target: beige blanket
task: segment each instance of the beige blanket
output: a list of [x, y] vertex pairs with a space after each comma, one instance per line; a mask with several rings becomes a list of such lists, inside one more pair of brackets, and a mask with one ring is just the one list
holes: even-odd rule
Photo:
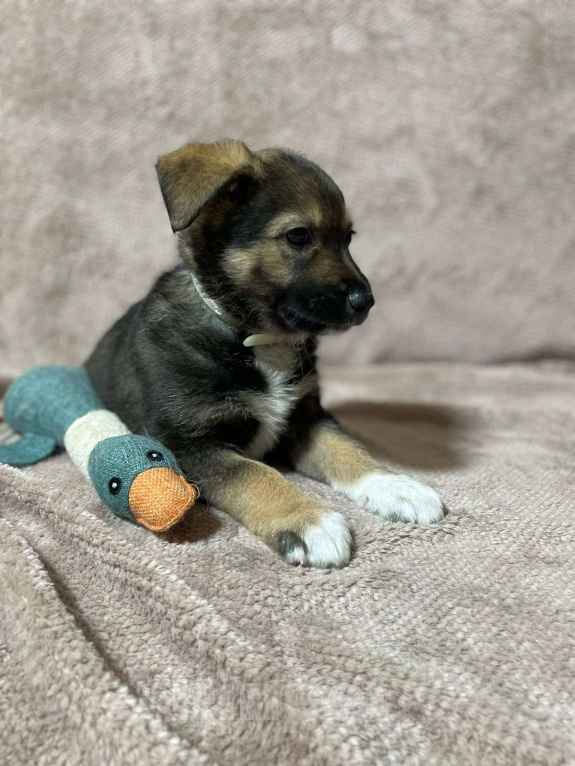
[[452, 511], [442, 524], [426, 528], [381, 523], [319, 484], [295, 475], [292, 480], [347, 514], [354, 530], [356, 550], [350, 566], [332, 572], [291, 568], [227, 516], [202, 506], [167, 536], [156, 536], [111, 516], [62, 454], [28, 471], [0, 467], [0, 761], [4, 764], [299, 764], [558, 764], [575, 762], [575, 526], [575, 365], [555, 364], [531, 366], [399, 365], [326, 376], [326, 397], [350, 428], [378, 451], [385, 443], [393, 464], [433, 483], [444, 495]]

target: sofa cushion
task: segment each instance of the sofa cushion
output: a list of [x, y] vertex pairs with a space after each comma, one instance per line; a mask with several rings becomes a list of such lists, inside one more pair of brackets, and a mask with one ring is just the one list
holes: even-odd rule
[[326, 362], [348, 366], [375, 361], [435, 359], [497, 361], [575, 354], [575, 313], [572, 309], [575, 280], [575, 153], [573, 149], [575, 50], [575, 3], [563, 2], [454, 3], [357, 0], [353, 3], [268, 0], [208, 0], [132, 3], [43, 0], [40, 13], [33, 3], [7, 3], [2, 12], [0, 242], [0, 353], [4, 369], [14, 374], [37, 363], [80, 363], [106, 328], [148, 290], [155, 275], [175, 261], [175, 245], [153, 167], [157, 156], [193, 140], [242, 139], [255, 149], [277, 144], [302, 151], [324, 167], [343, 188], [359, 233], [351, 250], [372, 281], [377, 304], [367, 325], [323, 347]]

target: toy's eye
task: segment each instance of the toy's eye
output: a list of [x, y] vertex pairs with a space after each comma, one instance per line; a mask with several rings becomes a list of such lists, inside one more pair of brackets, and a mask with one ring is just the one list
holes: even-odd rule
[[117, 477], [114, 477], [109, 480], [108, 487], [111, 494], [115, 495], [120, 492], [122, 487], [122, 483], [121, 479]]
[[147, 457], [152, 461], [159, 461], [163, 460], [163, 455], [162, 453], [158, 451], [152, 450], [147, 453]]
[[287, 241], [291, 244], [297, 247], [303, 247], [310, 242], [311, 238], [310, 232], [307, 228], [303, 227], [299, 227], [291, 229], [287, 232], [286, 237]]

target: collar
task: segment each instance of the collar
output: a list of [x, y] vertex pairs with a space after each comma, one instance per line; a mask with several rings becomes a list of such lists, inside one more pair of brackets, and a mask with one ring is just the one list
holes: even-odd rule
[[[219, 318], [228, 325], [238, 330], [242, 329], [242, 325], [238, 320], [223, 309], [215, 300], [208, 296], [194, 273], [190, 272], [194, 286], [199, 296], [207, 307]], [[250, 347], [262, 345], [270, 345], [279, 344], [283, 342], [281, 338], [271, 333], [261, 333], [248, 335], [243, 341], [244, 347]]]

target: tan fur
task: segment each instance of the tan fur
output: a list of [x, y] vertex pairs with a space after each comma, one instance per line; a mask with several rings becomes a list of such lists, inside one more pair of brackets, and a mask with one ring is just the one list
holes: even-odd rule
[[255, 151], [254, 154], [264, 162], [273, 162], [273, 161], [281, 158], [285, 150], [277, 147], [269, 147], [259, 150]]
[[324, 211], [322, 204], [319, 200], [310, 195], [305, 202], [305, 214], [307, 221], [317, 228], [321, 228], [323, 223]]
[[292, 531], [300, 535], [308, 526], [317, 524], [326, 509], [316, 503], [305, 495], [277, 471], [266, 464], [231, 453], [224, 453], [218, 459], [218, 470], [221, 476], [220, 481], [212, 480], [210, 484], [210, 499], [216, 507], [228, 513], [242, 523], [245, 527], [271, 545], [279, 532]]
[[247, 248], [243, 250], [229, 250], [226, 254], [224, 265], [224, 269], [227, 275], [232, 278], [235, 284], [242, 286], [249, 284], [251, 277], [257, 258], [257, 252], [259, 248], [259, 244], [253, 248]]
[[346, 435], [336, 431], [328, 424], [319, 422], [312, 431], [304, 444], [299, 444], [296, 448], [294, 458], [294, 464], [297, 470], [310, 477], [325, 483], [343, 486], [352, 485], [366, 475], [373, 472], [385, 472], [381, 465], [375, 461], [363, 447]]
[[261, 240], [252, 247], [241, 250], [228, 250], [224, 266], [225, 271], [234, 281], [238, 285], [248, 292], [257, 294], [258, 281], [254, 279], [254, 273], [259, 269], [271, 283], [281, 286], [285, 286], [291, 278], [291, 271], [288, 262], [282, 257], [280, 245], [273, 240]]
[[328, 285], [341, 282], [354, 277], [350, 268], [343, 262], [335, 258], [328, 253], [318, 249], [315, 253], [309, 268], [309, 273], [317, 282], [321, 282], [324, 285]]
[[307, 196], [302, 202], [302, 206], [301, 210], [293, 210], [285, 211], [271, 222], [267, 228], [265, 236], [272, 238], [280, 237], [286, 234], [289, 229], [298, 227], [315, 228], [321, 228], [323, 220], [321, 206], [313, 197]]
[[305, 216], [303, 219], [301, 213], [294, 211], [286, 211], [281, 213], [278, 217], [271, 221], [265, 232], [265, 236], [272, 238], [283, 236], [289, 229], [302, 226], [306, 226], [310, 223]]
[[226, 140], [221, 142], [206, 144], [188, 144], [175, 151], [158, 158], [156, 169], [173, 230], [178, 231], [188, 226], [215, 193], [231, 180], [234, 174], [243, 171], [250, 172], [257, 175], [261, 172], [261, 160], [240, 141]]

